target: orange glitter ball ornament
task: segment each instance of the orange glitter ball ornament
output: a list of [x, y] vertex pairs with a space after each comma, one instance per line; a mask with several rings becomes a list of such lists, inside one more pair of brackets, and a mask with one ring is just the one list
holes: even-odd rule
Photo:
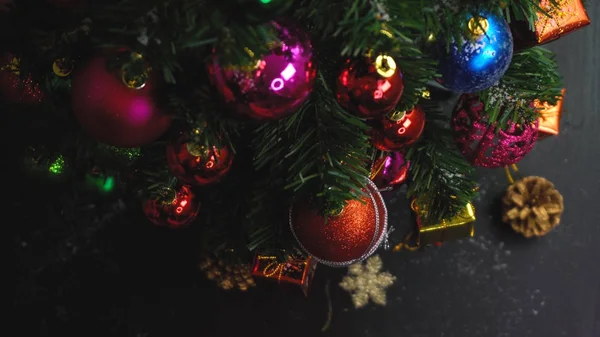
[[361, 200], [349, 200], [340, 214], [331, 217], [326, 221], [312, 206], [309, 202], [305, 200], [294, 204], [290, 211], [290, 226], [292, 231], [302, 248], [319, 262], [329, 266], [340, 267], [346, 266], [365, 259], [374, 253], [387, 236], [387, 211], [383, 199], [374, 184], [370, 180], [366, 189], [367, 193]]

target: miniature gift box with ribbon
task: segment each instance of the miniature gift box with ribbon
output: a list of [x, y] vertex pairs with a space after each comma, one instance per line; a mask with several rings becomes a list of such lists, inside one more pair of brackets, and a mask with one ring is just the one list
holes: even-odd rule
[[590, 20], [587, 14], [584, 6], [582, 0], [541, 0], [539, 8], [542, 10], [537, 13], [537, 17], [532, 28], [526, 21], [518, 20], [514, 20], [510, 23], [514, 41], [515, 49], [519, 50], [537, 45], [542, 45], [553, 41], [590, 24]]
[[263, 255], [257, 254], [254, 261], [252, 271], [252, 276], [259, 279], [268, 279], [276, 281], [280, 283], [298, 285], [301, 289], [306, 297], [308, 295], [308, 291], [316, 269], [317, 263], [311, 256], [304, 258], [295, 257], [290, 255], [283, 259], [275, 255]]
[[562, 113], [563, 101], [565, 93], [565, 89], [562, 89], [560, 97], [555, 105], [551, 105], [547, 102], [543, 102], [536, 100], [533, 102], [534, 108], [538, 111], [539, 115], [539, 134], [538, 138], [546, 138], [554, 135], [558, 135], [560, 131], [560, 122]]
[[474, 236], [475, 209], [472, 203], [469, 202], [457, 215], [449, 219], [442, 220], [441, 223], [432, 225], [424, 225], [418, 216], [427, 210], [420, 208], [419, 207], [414, 200], [411, 205], [412, 210], [415, 212], [417, 220], [418, 230], [417, 245], [421, 247], [429, 245], [440, 245], [445, 242]]

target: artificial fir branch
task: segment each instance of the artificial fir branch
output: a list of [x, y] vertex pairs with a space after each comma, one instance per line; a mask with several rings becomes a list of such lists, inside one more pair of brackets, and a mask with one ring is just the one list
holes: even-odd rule
[[508, 122], [520, 123], [524, 122], [528, 123], [538, 119], [538, 111], [531, 107], [531, 103], [537, 99], [543, 102], [556, 103], [563, 87], [562, 79], [558, 71], [558, 66], [552, 52], [541, 47], [534, 47], [514, 54], [511, 64], [504, 76], [497, 84], [479, 93], [481, 99], [485, 105], [485, 110], [491, 124], [499, 122], [501, 127], [505, 127]]
[[474, 169], [456, 149], [451, 131], [447, 126], [448, 122], [447, 118], [435, 103], [426, 101], [421, 103], [427, 114], [427, 123], [421, 140], [408, 151], [407, 159], [411, 161], [411, 178], [407, 194], [410, 199], [414, 198], [420, 207], [427, 209], [427, 213], [422, 215], [422, 219], [425, 224], [439, 223], [442, 219], [446, 219], [458, 213], [467, 203], [473, 199], [476, 193], [476, 182], [474, 178]]
[[330, 90], [327, 86], [323, 76], [318, 76], [311, 99], [296, 113], [296, 117], [292, 120], [296, 125], [288, 125], [289, 135], [291, 139], [291, 144], [287, 155], [287, 171], [286, 188], [294, 191], [296, 195], [309, 195], [314, 198], [320, 210], [324, 212], [341, 209], [347, 200], [354, 199], [360, 197], [368, 175], [365, 165], [369, 157], [369, 149], [368, 138], [365, 132], [367, 128], [365, 123], [357, 117], [348, 113], [339, 106]]
[[201, 144], [208, 148], [214, 146], [221, 147], [228, 144], [235, 153], [235, 145], [232, 140], [232, 136], [237, 136], [244, 125], [245, 120], [234, 118], [231, 114], [218, 110], [217, 104], [214, 100], [208, 87], [204, 86], [192, 92], [192, 95], [188, 99], [174, 93], [169, 96], [169, 110], [177, 112], [176, 117], [184, 119], [188, 133], [194, 142]]
[[377, 48], [376, 44], [382, 41], [380, 32], [383, 24], [386, 18], [376, 6], [376, 1], [352, 0], [335, 0], [331, 1], [311, 0], [305, 0], [300, 2], [296, 15], [297, 18], [307, 22], [313, 33], [327, 39], [335, 38], [344, 41], [339, 53], [343, 56], [351, 56], [355, 57], [365, 53], [368, 48]]

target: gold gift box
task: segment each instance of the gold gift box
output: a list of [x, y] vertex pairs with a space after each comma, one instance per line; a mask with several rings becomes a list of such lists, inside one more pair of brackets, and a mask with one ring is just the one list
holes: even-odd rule
[[565, 96], [565, 89], [562, 89], [560, 98], [555, 105], [551, 105], [547, 102], [543, 102], [543, 103], [538, 100], [533, 101], [534, 106], [538, 111], [540, 116], [538, 120], [539, 120], [539, 138], [545, 138], [554, 135], [558, 135], [560, 132], [560, 124], [562, 113], [564, 94]]
[[444, 242], [470, 237], [474, 236], [474, 223], [476, 219], [474, 205], [469, 202], [457, 215], [450, 219], [444, 220], [439, 224], [427, 226], [423, 226], [419, 218], [418, 213], [425, 211], [413, 206], [413, 210], [417, 211], [418, 236], [417, 241], [418, 246], [421, 247], [428, 245], [439, 245]]

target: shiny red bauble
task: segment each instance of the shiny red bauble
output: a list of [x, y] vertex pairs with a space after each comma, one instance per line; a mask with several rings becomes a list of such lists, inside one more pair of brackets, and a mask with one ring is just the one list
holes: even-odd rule
[[277, 23], [273, 24], [279, 35], [281, 42], [276, 44], [270, 51], [254, 64], [246, 65], [222, 65], [216, 55], [209, 67], [209, 73], [212, 81], [228, 105], [236, 112], [261, 120], [273, 120], [281, 118], [295, 111], [308, 97], [312, 89], [316, 73], [316, 68], [311, 44], [308, 34], [295, 25], [288, 23], [284, 25]]
[[167, 146], [167, 159], [168, 165], [172, 173], [182, 182], [187, 184], [199, 186], [214, 183], [224, 177], [231, 168], [234, 157], [232, 150], [227, 145], [223, 146], [217, 146], [213, 145], [209, 146], [199, 144], [191, 141], [189, 137], [184, 135], [175, 140]]
[[375, 59], [367, 58], [363, 58], [351, 61], [349, 59], [344, 66], [337, 80], [336, 97], [339, 104], [347, 110], [356, 114], [364, 118], [376, 118], [381, 117], [394, 109], [400, 100], [404, 88], [403, 77], [394, 60], [391, 56], [379, 55]]
[[72, 82], [72, 105], [73, 111], [82, 128], [91, 136], [100, 142], [119, 147], [137, 147], [148, 144], [160, 137], [171, 126], [171, 117], [161, 111], [158, 107], [154, 97], [156, 88], [155, 71], [149, 71], [147, 80], [143, 86], [134, 88], [125, 84], [123, 78], [122, 69], [109, 70], [106, 56], [100, 55], [93, 58], [74, 72]]
[[330, 266], [339, 267], [346, 266], [365, 259], [374, 253], [387, 236], [387, 210], [381, 195], [373, 183], [369, 180], [365, 195], [359, 200], [351, 200], [347, 202], [341, 213], [330, 217], [326, 220], [314, 209], [312, 204], [306, 200], [294, 204], [290, 211], [290, 227], [295, 237], [302, 248], [319, 262]]
[[404, 113], [396, 113], [393, 118], [384, 117], [376, 121], [371, 131], [371, 140], [374, 146], [383, 151], [398, 151], [403, 149], [408, 145], [412, 144], [418, 140], [424, 130], [426, 119], [424, 110], [419, 106], [415, 106], [413, 109]]
[[36, 105], [42, 102], [44, 96], [40, 88], [38, 83], [34, 83], [30, 75], [23, 79], [20, 74], [20, 63], [19, 59], [8, 53], [0, 57], [0, 96], [9, 103], [19, 103], [29, 105]]
[[143, 211], [147, 218], [153, 223], [158, 226], [176, 228], [188, 225], [197, 217], [199, 210], [200, 204], [190, 186], [182, 185], [175, 189], [167, 187], [161, 188], [158, 194], [152, 198], [144, 201], [143, 206]]

